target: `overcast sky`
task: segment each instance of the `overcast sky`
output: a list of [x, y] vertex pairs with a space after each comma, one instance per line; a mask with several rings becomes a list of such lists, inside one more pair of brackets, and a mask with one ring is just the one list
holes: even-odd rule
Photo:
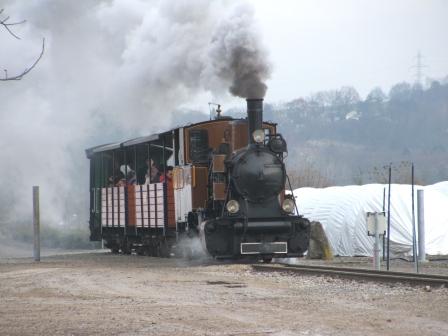
[[377, 0], [373, 1], [351, 0], [336, 1], [332, 0], [251, 0], [256, 9], [256, 17], [261, 27], [265, 44], [269, 50], [274, 68], [267, 95], [267, 100], [288, 100], [321, 90], [338, 88], [344, 85], [354, 86], [364, 97], [374, 86], [380, 86], [387, 91], [391, 85], [401, 81], [414, 81], [416, 58], [417, 53], [420, 49], [425, 66], [424, 73], [433, 78], [448, 76], [448, 0]]
[[[262, 41], [269, 54], [273, 72], [268, 82], [267, 101], [286, 101], [321, 90], [335, 89], [345, 85], [354, 86], [364, 98], [373, 87], [380, 86], [387, 92], [393, 84], [402, 81], [412, 82], [415, 78], [416, 53], [421, 52], [425, 75], [431, 78], [445, 77], [448, 73], [448, 1], [444, 0], [338, 0], [247, 0], [254, 7], [256, 20], [261, 31]], [[15, 47], [7, 54], [0, 52], [0, 65], [4, 65], [6, 56], [9, 69], [13, 68], [9, 54], [19, 51], [27, 57], [26, 48], [36, 51], [36, 43], [28, 35], [22, 36], [25, 40], [18, 44], [3, 33], [0, 37], [1, 45], [15, 43]], [[21, 18], [26, 14], [30, 24], [39, 19], [29, 13], [39, 1], [30, 0], [30, 10], [26, 13], [6, 13], [14, 17]], [[138, 10], [137, 1], [114, 1], [120, 4], [122, 13]], [[119, 40], [130, 33], [126, 24], [116, 21], [117, 28], [115, 35]], [[192, 98], [193, 104], [185, 104], [197, 107], [210, 99], [210, 94], [199, 92], [199, 99]], [[21, 1], [0, 0], [0, 8], [16, 8], [12, 5]], [[45, 13], [43, 6], [50, 6], [51, 1], [43, 1], [39, 12]], [[15, 58], [18, 67], [23, 61], [20, 56]], [[77, 28], [73, 27], [72, 35], [76, 41]], [[98, 27], [103, 28], [107, 23], [98, 21]], [[22, 2], [21, 9], [27, 8]]]
[[[67, 195], [80, 202], [87, 202], [88, 162], [83, 152], [86, 147], [165, 130], [176, 122], [176, 109], [184, 106], [197, 107], [205, 112], [211, 99], [224, 104], [224, 109], [236, 105], [244, 108], [245, 102], [240, 98], [230, 98], [229, 89], [235, 86], [235, 77], [241, 76], [243, 85], [247, 78], [243, 71], [257, 73], [262, 82], [269, 72], [268, 62], [272, 67], [266, 98], [267, 102], [287, 101], [322, 90], [336, 89], [347, 85], [354, 86], [364, 97], [374, 86], [380, 86], [387, 92], [391, 85], [403, 81], [413, 82], [415, 55], [421, 50], [426, 75], [435, 78], [448, 76], [448, 1], [378, 1], [347, 0], [343, 1], [251, 0], [215, 0], [82, 0], [0, 0], [0, 7], [5, 9], [0, 19], [10, 16], [12, 22], [27, 20], [25, 24], [13, 27], [20, 40], [14, 38], [4, 29], [0, 29], [0, 76], [6, 68], [9, 76], [18, 74], [35, 61], [41, 50], [42, 38], [46, 39], [45, 54], [37, 66], [20, 81], [0, 82], [0, 163], [0, 174], [4, 181], [0, 199], [11, 200], [10, 215], [14, 218], [24, 209], [29, 209], [31, 185], [42, 185], [42, 207], [53, 212], [54, 222], [59, 222], [65, 206], [72, 208], [74, 203], [60, 196]], [[254, 57], [240, 57], [235, 63], [234, 55], [248, 55]], [[87, 214], [87, 205], [81, 204], [82, 212]]]

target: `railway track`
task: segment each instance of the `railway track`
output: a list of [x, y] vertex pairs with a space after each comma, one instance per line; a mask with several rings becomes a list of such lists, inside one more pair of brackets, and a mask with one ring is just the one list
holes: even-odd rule
[[272, 272], [288, 272], [327, 276], [350, 279], [388, 283], [405, 283], [413, 285], [424, 285], [433, 287], [440, 286], [448, 287], [448, 276], [427, 274], [385, 271], [379, 271], [366, 269], [348, 268], [341, 267], [319, 266], [300, 265], [278, 264], [272, 264], [270, 265], [252, 265], [252, 268], [257, 271]]

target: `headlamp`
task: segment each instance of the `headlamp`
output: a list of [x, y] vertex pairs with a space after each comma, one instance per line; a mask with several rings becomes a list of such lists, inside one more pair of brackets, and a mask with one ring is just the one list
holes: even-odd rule
[[288, 213], [292, 213], [294, 211], [295, 205], [293, 200], [288, 198], [287, 198], [283, 201], [282, 206], [283, 211], [287, 212]]
[[238, 212], [239, 210], [239, 203], [235, 200], [231, 200], [227, 202], [226, 207], [227, 211], [232, 214], [234, 214]]
[[263, 130], [261, 129], [257, 129], [259, 130], [255, 130], [252, 135], [255, 142], [258, 143], [262, 143], [264, 142], [265, 134]]

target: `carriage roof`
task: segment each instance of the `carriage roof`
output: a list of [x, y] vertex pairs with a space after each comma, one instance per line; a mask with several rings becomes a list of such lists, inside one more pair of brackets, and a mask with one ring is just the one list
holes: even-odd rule
[[[200, 122], [177, 127], [165, 132], [143, 136], [131, 139], [126, 140], [122, 142], [110, 143], [96, 146], [89, 148], [85, 150], [87, 158], [91, 158], [94, 154], [127, 147], [155, 141], [159, 140], [163, 134], [169, 133], [180, 128], [185, 127], [193, 127], [198, 125], [218, 122], [222, 122], [223, 120], [234, 121], [246, 121], [247, 119], [238, 118], [238, 119], [233, 118], [229, 117], [223, 117], [219, 119], [208, 120]], [[276, 125], [276, 123], [268, 122], [263, 122], [271, 125]]]

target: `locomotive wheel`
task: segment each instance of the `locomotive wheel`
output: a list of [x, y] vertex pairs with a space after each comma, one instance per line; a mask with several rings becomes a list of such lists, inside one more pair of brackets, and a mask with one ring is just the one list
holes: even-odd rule
[[128, 255], [132, 253], [132, 244], [126, 239], [122, 242], [121, 246], [121, 250], [123, 254], [127, 254]]
[[122, 249], [122, 253], [126, 255], [130, 255], [132, 253], [130, 249], [126, 247], [127, 248]]
[[145, 256], [151, 256], [151, 250], [150, 246], [146, 246], [145, 244], [144, 249], [143, 251]]
[[114, 241], [105, 240], [104, 243], [105, 247], [110, 249], [111, 253], [113, 254], [117, 254], [119, 253], [119, 249], [120, 247], [118, 242]]
[[270, 257], [263, 257], [263, 263], [271, 263], [272, 259], [274, 258]]
[[164, 258], [168, 258], [170, 255], [170, 248], [167, 242], [165, 241], [161, 242], [160, 241], [159, 248], [159, 256]]
[[140, 256], [144, 256], [145, 254], [145, 250], [143, 246], [139, 246], [141, 247], [137, 247], [136, 250], [136, 254]]
[[150, 256], [154, 257], [158, 257], [158, 245], [155, 241], [151, 241], [150, 247], [149, 248]]
[[186, 246], [183, 246], [181, 252], [181, 257], [184, 259], [190, 260], [193, 259], [193, 253], [190, 247]]

